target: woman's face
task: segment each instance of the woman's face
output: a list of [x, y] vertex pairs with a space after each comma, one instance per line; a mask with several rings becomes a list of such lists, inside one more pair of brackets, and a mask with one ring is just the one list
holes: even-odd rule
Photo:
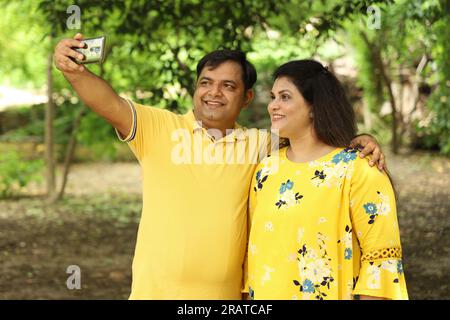
[[310, 116], [311, 108], [304, 99], [303, 97], [296, 87], [288, 77], [281, 77], [276, 79], [273, 85], [271, 93], [271, 101], [268, 106], [268, 111], [271, 118], [271, 129], [278, 129], [280, 137], [288, 138], [301, 137], [309, 133], [313, 130], [313, 122]]

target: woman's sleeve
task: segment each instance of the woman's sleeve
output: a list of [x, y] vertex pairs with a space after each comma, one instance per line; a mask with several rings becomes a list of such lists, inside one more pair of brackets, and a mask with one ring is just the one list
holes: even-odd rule
[[[250, 186], [248, 203], [247, 214], [247, 240], [249, 238], [252, 221], [254, 210], [256, 206], [256, 197], [257, 189], [256, 189], [258, 181], [256, 180], [258, 170], [260, 170], [260, 165], [256, 169], [251, 181]], [[244, 293], [249, 293], [248, 276], [248, 240], [247, 241], [246, 250], [244, 262], [243, 267], [243, 282], [244, 286], [241, 292]]]
[[367, 160], [358, 158], [355, 162], [355, 169], [352, 180], [350, 194], [351, 215], [353, 228], [358, 239], [361, 250], [360, 270], [353, 293], [353, 295], [365, 295], [390, 299], [408, 299], [402, 261], [402, 252], [394, 191], [390, 180], [385, 172], [381, 172], [375, 167], [371, 167], [367, 164]]

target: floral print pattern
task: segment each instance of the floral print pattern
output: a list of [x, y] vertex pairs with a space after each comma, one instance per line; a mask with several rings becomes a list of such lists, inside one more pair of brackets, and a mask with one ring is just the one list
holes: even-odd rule
[[391, 259], [389, 260], [379, 261], [376, 263], [373, 261], [369, 262], [369, 266], [366, 272], [368, 276], [367, 279], [367, 284], [368, 288], [373, 289], [381, 289], [381, 280], [383, 272], [388, 272], [392, 274], [394, 278], [392, 282], [399, 285], [399, 278], [403, 273], [403, 268], [402, 261], [397, 259]]
[[320, 231], [317, 236], [317, 240], [319, 249], [319, 254], [312, 248], [308, 247], [305, 243], [298, 251], [298, 266], [300, 281], [296, 280], [293, 280], [294, 285], [299, 287], [300, 292], [304, 294], [315, 294], [314, 298], [317, 300], [322, 300], [327, 296], [326, 289], [330, 289], [330, 284], [334, 281], [333, 274], [330, 263], [331, 259], [328, 256], [325, 242], [326, 238]]
[[340, 164], [338, 163], [343, 162], [347, 163], [356, 159], [357, 149], [346, 148], [334, 156], [331, 162], [335, 164]]
[[341, 189], [343, 182], [344, 178], [351, 178], [353, 171], [353, 163], [357, 156], [357, 150], [353, 149], [347, 148], [334, 155], [331, 161], [314, 161], [310, 162], [309, 166], [315, 169], [314, 175], [311, 179], [312, 186], [319, 187], [325, 186], [328, 187], [338, 186]]
[[365, 212], [369, 217], [369, 219], [368, 224], [372, 224], [375, 222], [375, 218], [379, 215], [383, 215], [384, 216], [388, 215], [391, 210], [389, 197], [385, 196], [384, 194], [379, 191], [377, 191], [378, 199], [379, 197], [379, 201], [378, 203], [368, 202], [363, 205], [363, 210], [364, 208]]
[[388, 177], [374, 168], [370, 168], [366, 160], [360, 158], [355, 149], [339, 149], [313, 162], [299, 164], [291, 162], [286, 158], [286, 152], [281, 151], [280, 167], [276, 172], [268, 170], [269, 164], [263, 161], [256, 170], [249, 199], [249, 213], [251, 228], [249, 237], [247, 289], [255, 299], [302, 299], [306, 300], [351, 299], [358, 295], [364, 294], [396, 299], [408, 299], [401, 257], [401, 248], [395, 207], [393, 203], [394, 195]]
[[267, 168], [263, 167], [263, 168], [258, 171], [257, 170], [256, 177], [256, 186], [255, 184], [254, 190], [255, 192], [261, 190], [263, 187], [263, 183], [268, 179], [269, 173]]
[[286, 209], [294, 205], [299, 203], [299, 200], [303, 198], [303, 195], [300, 195], [299, 192], [295, 192], [292, 190], [294, 186], [294, 182], [289, 179], [287, 181], [282, 183], [279, 190], [279, 195], [280, 193], [279, 199], [275, 204], [279, 210], [280, 209]]

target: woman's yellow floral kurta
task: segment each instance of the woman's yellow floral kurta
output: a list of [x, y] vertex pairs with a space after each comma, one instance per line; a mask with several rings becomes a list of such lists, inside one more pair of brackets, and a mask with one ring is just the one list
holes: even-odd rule
[[367, 159], [361, 159], [357, 150], [339, 148], [319, 159], [308, 163], [293, 163], [285, 157], [287, 148], [279, 149], [279, 154], [268, 157], [259, 164], [252, 181], [249, 208], [251, 229], [250, 233], [247, 258], [246, 288], [253, 299], [352, 299], [354, 295], [367, 295], [395, 299], [408, 299], [402, 264], [401, 247], [393, 188], [387, 175], [368, 165]]

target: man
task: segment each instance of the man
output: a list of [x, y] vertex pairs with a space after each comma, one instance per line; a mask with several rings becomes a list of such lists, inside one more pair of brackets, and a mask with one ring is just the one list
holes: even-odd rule
[[[122, 140], [127, 142], [141, 165], [143, 181], [143, 207], [132, 268], [133, 280], [130, 299], [241, 299], [242, 271], [247, 239], [246, 211], [250, 181], [257, 161], [249, 161], [258, 151], [257, 145], [267, 145], [268, 136], [256, 134], [256, 144], [251, 144], [249, 135], [240, 133], [236, 120], [241, 110], [250, 104], [253, 98], [253, 86], [256, 80], [256, 71], [240, 51], [215, 51], [205, 56], [199, 63], [197, 69], [197, 82], [194, 98], [194, 110], [184, 115], [177, 115], [165, 110], [140, 105], [124, 99], [117, 95], [108, 83], [72, 61], [69, 57], [83, 59], [82, 55], [70, 48], [82, 46], [82, 34], [77, 34], [74, 38], [61, 40], [56, 47], [54, 56], [56, 67], [61, 71], [85, 104], [114, 127]], [[381, 156], [376, 141], [366, 136], [356, 140], [366, 146], [364, 153], [374, 152], [372, 160], [377, 161]], [[244, 150], [249, 157], [244, 162], [236, 156], [235, 150]]]

